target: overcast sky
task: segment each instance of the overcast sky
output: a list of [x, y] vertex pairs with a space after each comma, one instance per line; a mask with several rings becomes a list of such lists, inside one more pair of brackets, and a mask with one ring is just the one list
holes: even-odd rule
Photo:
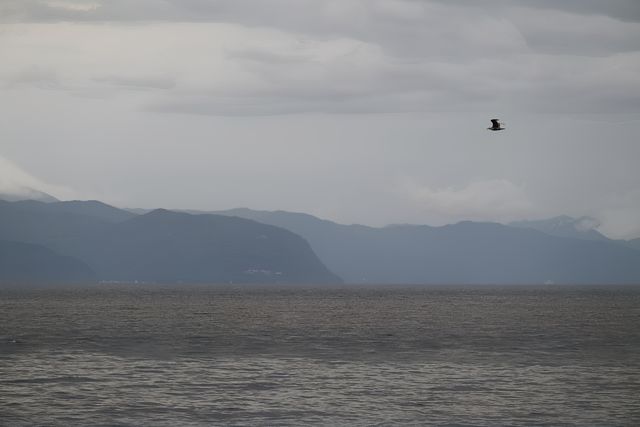
[[[461, 0], [0, 0], [0, 191], [33, 186], [62, 198], [100, 199], [122, 207], [216, 209], [239, 207], [305, 212], [344, 223], [419, 223], [436, 225], [463, 220], [504, 221], [560, 215], [591, 216], [601, 221], [600, 230], [613, 237], [640, 237], [640, 19], [640, 0], [490, 0], [481, 2]], [[507, 129], [499, 133], [486, 130], [494, 116], [505, 121]]]

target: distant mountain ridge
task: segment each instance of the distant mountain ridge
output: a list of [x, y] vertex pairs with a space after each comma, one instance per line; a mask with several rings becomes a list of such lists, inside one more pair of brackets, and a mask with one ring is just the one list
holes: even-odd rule
[[491, 223], [464, 222], [440, 227], [420, 225], [402, 225], [376, 228], [359, 225], [343, 225], [316, 218], [310, 215], [278, 211], [257, 211], [243, 208], [216, 212], [220, 214], [239, 216], [289, 229], [307, 239], [315, 251], [328, 267], [349, 283], [542, 283], [640, 283], [640, 253], [604, 237], [604, 240], [556, 236], [527, 227], [514, 227]]
[[45, 247], [62, 256], [72, 257], [89, 266], [99, 280], [163, 282], [336, 283], [342, 278], [349, 283], [497, 283], [640, 283], [640, 240], [614, 241], [592, 229], [595, 224], [590, 218], [559, 217], [538, 221], [522, 221], [506, 225], [468, 221], [440, 227], [421, 225], [395, 225], [379, 228], [357, 225], [342, 225], [306, 214], [281, 211], [260, 211], [243, 208], [212, 212], [129, 209], [118, 209], [98, 201], [43, 202], [29, 201], [10, 202], [0, 201], [0, 240], [24, 242]]
[[14, 242], [0, 240], [0, 280], [5, 283], [11, 285], [54, 284], [60, 283], [65, 284], [90, 283], [96, 280], [96, 274], [89, 266], [76, 258], [60, 255], [44, 246], [20, 242]]
[[80, 256], [96, 269], [100, 277], [108, 277], [112, 280], [136, 280], [156, 282], [182, 282], [293, 283], [337, 283], [342, 281], [325, 267], [302, 238], [286, 230], [243, 219], [212, 215], [192, 215], [159, 209], [100, 230], [94, 235], [59, 243], [62, 251]]
[[16, 201], [31, 200], [43, 202], [47, 203], [60, 201], [58, 199], [51, 195], [47, 193], [28, 187], [23, 186], [21, 187], [14, 188], [10, 191], [6, 190], [0, 192], [0, 200], [11, 201]]
[[153, 211], [144, 215], [136, 215], [96, 202], [61, 203], [52, 205], [34, 201], [22, 202], [0, 201], [0, 239], [22, 242], [43, 246], [60, 254], [79, 259], [95, 271], [98, 280], [119, 281], [228, 283], [338, 283], [342, 280], [326, 268], [304, 240], [290, 231], [244, 219], [215, 215], [192, 215], [162, 210]]
[[596, 230], [595, 227], [599, 225], [598, 221], [592, 218], [588, 217], [573, 218], [568, 216], [559, 216], [542, 220], [529, 220], [512, 222], [507, 225], [514, 227], [535, 229], [550, 235], [561, 237], [568, 237], [587, 240], [600, 241], [607, 241], [611, 240]]

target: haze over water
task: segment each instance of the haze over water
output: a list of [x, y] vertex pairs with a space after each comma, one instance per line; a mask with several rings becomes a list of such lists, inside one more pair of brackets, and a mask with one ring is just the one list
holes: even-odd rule
[[406, 424], [463, 425], [636, 425], [640, 422], [640, 287], [582, 286], [494, 287], [431, 286], [290, 287], [224, 286], [169, 288], [136, 286], [57, 290], [0, 291], [0, 425], [298, 425], [305, 424], [336, 425]]

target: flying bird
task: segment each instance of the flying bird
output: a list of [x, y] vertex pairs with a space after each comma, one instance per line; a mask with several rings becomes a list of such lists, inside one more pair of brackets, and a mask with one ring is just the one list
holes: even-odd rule
[[492, 127], [487, 128], [488, 130], [497, 131], [504, 130], [505, 128], [500, 124], [499, 119], [491, 119]]

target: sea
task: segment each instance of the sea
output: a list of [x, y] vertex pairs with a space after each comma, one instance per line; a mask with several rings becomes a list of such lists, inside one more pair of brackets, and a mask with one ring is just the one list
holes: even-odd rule
[[306, 286], [257, 286], [225, 285], [191, 286], [106, 285], [89, 288], [68, 288], [0, 291], [0, 425], [5, 426], [391, 426], [640, 426], [640, 286]]

